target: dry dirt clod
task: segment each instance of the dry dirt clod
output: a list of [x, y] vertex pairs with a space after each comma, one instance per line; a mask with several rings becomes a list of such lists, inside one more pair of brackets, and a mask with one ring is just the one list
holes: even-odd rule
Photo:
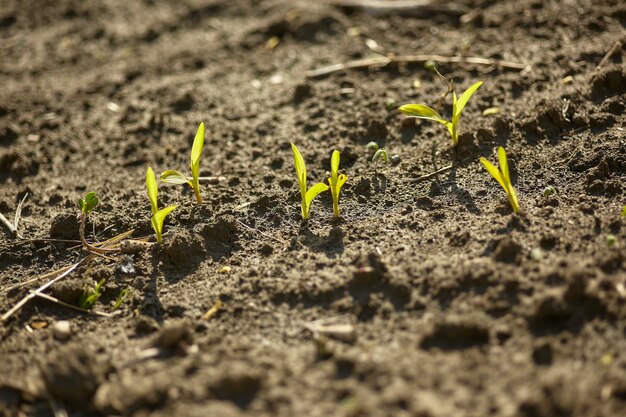
[[57, 401], [69, 406], [83, 407], [89, 404], [96, 390], [104, 378], [105, 368], [91, 350], [83, 345], [71, 344], [52, 352], [41, 369], [41, 374], [48, 394]]

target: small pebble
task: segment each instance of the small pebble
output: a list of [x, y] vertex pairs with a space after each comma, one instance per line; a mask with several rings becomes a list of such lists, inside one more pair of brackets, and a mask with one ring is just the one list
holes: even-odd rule
[[397, 154], [393, 154], [390, 158], [390, 162], [394, 165], [396, 165], [400, 163], [401, 159], [399, 155]]
[[64, 320], [56, 322], [53, 326], [53, 335], [55, 339], [60, 341], [64, 341], [69, 339], [71, 335], [71, 322]]

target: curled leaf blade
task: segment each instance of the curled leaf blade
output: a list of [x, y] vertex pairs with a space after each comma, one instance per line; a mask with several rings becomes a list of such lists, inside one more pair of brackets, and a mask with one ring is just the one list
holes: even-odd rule
[[157, 242], [161, 243], [162, 239], [161, 237], [162, 235], [163, 224], [166, 217], [168, 215], [178, 206], [172, 205], [157, 211], [151, 218], [151, 222], [156, 234], [157, 238]]
[[192, 187], [192, 184], [188, 177], [178, 171], [174, 170], [167, 170], [160, 174], [160, 179], [164, 182], [174, 184], [188, 184]]
[[154, 172], [151, 167], [148, 167], [146, 174], [146, 186], [148, 195], [151, 205], [152, 213], [155, 214], [158, 212], [158, 208], [157, 203], [158, 192], [156, 180]]
[[297, 177], [303, 196], [303, 198], [306, 193], [306, 168], [304, 160], [301, 154], [295, 144], [291, 143], [292, 152], [293, 154], [294, 164], [296, 171]]
[[336, 178], [338, 174], [338, 172], [340, 161], [340, 153], [338, 150], [334, 150], [331, 157], [331, 177]]
[[193, 142], [190, 161], [190, 167], [194, 178], [197, 179], [199, 170], [199, 165], [201, 157], [204, 142], [205, 132], [205, 127], [203, 121], [199, 126]]

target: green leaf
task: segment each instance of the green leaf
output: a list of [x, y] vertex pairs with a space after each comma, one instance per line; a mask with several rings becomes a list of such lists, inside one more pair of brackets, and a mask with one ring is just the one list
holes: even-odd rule
[[99, 200], [95, 192], [88, 192], [85, 197], [78, 200], [78, 204], [79, 208], [83, 213], [88, 214], [95, 208], [99, 202]]
[[148, 167], [146, 174], [146, 186], [148, 195], [151, 205], [153, 216], [158, 210], [157, 200], [158, 192], [157, 185], [155, 176], [154, 172], [151, 167]]
[[504, 148], [500, 146], [499, 148], [498, 146], [498, 152], [499, 168], [502, 174], [503, 178], [505, 182], [510, 184], [510, 178], [507, 158], [506, 153]]
[[372, 158], [372, 162], [376, 162], [380, 159], [381, 159], [385, 162], [389, 161], [388, 160], [388, 156], [386, 151], [385, 148], [381, 148], [379, 149], [378, 149]]
[[443, 124], [449, 123], [444, 119], [433, 109], [425, 105], [421, 104], [405, 104], [399, 108], [400, 112], [407, 116], [436, 121]]
[[501, 174], [499, 170], [485, 158], [484, 157], [480, 157], [480, 161], [491, 175], [494, 179], [496, 179], [501, 186], [507, 192], [507, 188], [504, 182]]
[[202, 151], [204, 142], [205, 130], [204, 124], [203, 122], [199, 125], [192, 147], [190, 162], [190, 166], [194, 182], [196, 182], [199, 174], [199, 168]]
[[306, 220], [308, 217], [308, 206], [306, 202], [307, 186], [306, 172], [306, 168], [304, 160], [298, 149], [295, 144], [291, 143], [292, 150], [294, 163], [301, 194], [301, 210], [303, 219]]
[[305, 196], [307, 208], [311, 206], [310, 205], [313, 199], [318, 195], [323, 192], [328, 190], [329, 186], [324, 183], [317, 183], [309, 189], [306, 193], [306, 198]]
[[456, 94], [453, 95], [453, 116], [457, 118], [457, 120], [466, 105], [468, 101], [471, 97], [483, 83], [481, 80], [470, 87], [456, 100]]
[[335, 179], [335, 181], [338, 175], [338, 171], [340, 162], [340, 153], [338, 150], [334, 150], [331, 157], [331, 177]]
[[192, 187], [192, 184], [188, 177], [178, 171], [174, 170], [168, 170], [161, 173], [160, 177], [163, 182], [174, 184], [188, 184]]
[[166, 217], [168, 215], [178, 206], [172, 205], [160, 210], [159, 210], [153, 215], [151, 219], [152, 225], [154, 229], [157, 236], [157, 241], [159, 244], [162, 240], [161, 236], [162, 234], [163, 224]]

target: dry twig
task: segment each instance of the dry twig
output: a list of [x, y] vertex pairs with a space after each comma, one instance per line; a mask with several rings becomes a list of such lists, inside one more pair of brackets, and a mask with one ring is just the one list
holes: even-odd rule
[[407, 55], [405, 56], [384, 56], [361, 59], [322, 67], [306, 72], [307, 78], [315, 78], [322, 77], [337, 72], [351, 69], [372, 68], [379, 68], [384, 67], [392, 63], [422, 63], [428, 61], [433, 61], [447, 63], [466, 63], [471, 64], [493, 66], [517, 70], [522, 70], [528, 66], [522, 63], [493, 59], [478, 57], [450, 56], [436, 55]]

